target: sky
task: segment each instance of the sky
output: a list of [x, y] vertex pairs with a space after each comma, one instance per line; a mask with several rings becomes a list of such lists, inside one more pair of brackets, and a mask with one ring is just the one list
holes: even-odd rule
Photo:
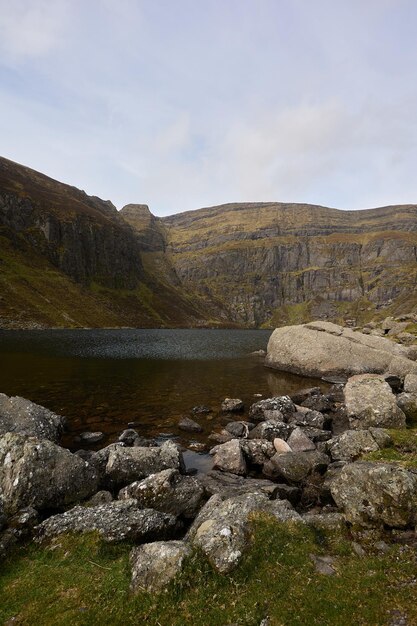
[[113, 202], [119, 209], [127, 203], [145, 203], [159, 216], [222, 203], [260, 201], [304, 202], [345, 209], [355, 209], [417, 202], [417, 1], [411, 0], [0, 0], [0, 155]]

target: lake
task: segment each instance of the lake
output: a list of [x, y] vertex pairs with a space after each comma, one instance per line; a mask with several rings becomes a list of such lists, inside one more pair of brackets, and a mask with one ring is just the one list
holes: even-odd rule
[[[9, 395], [20, 395], [68, 418], [68, 432], [62, 444], [74, 450], [80, 447], [74, 438], [83, 431], [103, 431], [106, 439], [95, 447], [101, 447], [113, 441], [132, 421], [141, 435], [162, 438], [173, 436], [186, 447], [192, 442], [204, 442], [211, 431], [226, 423], [219, 406], [225, 397], [240, 398], [245, 402], [245, 416], [251, 403], [259, 399], [255, 394], [264, 396], [291, 394], [304, 387], [324, 383], [266, 369], [261, 358], [249, 355], [253, 351], [266, 348], [271, 331], [256, 330], [162, 329], [76, 330], [0, 331], [0, 391]], [[195, 405], [206, 405], [212, 409], [211, 413], [194, 417], [204, 428], [204, 433], [196, 435], [179, 431], [177, 425], [181, 416], [190, 415]]]

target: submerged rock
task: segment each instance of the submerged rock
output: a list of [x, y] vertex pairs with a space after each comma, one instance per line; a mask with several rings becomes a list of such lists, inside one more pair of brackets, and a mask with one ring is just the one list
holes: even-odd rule
[[159, 541], [138, 546], [132, 550], [130, 556], [130, 562], [132, 570], [132, 577], [130, 589], [134, 593], [144, 590], [150, 592], [159, 592], [170, 583], [181, 570], [185, 558], [191, 554], [191, 548], [189, 544], [184, 541]]
[[181, 430], [188, 432], [199, 433], [203, 431], [203, 427], [198, 423], [190, 418], [186, 417], [183, 417], [178, 423], [178, 428]]
[[42, 439], [46, 439], [56, 443], [60, 438], [65, 426], [65, 418], [56, 414], [44, 407], [18, 396], [14, 397], [8, 397], [7, 395], [0, 393], [0, 435], [4, 434], [8, 432], [13, 432]]
[[240, 399], [225, 398], [225, 399], [222, 403], [221, 408], [222, 412], [228, 413], [229, 412], [242, 412], [244, 409], [244, 404], [242, 400]]
[[105, 541], [110, 542], [128, 541], [147, 542], [155, 540], [169, 538], [177, 528], [176, 518], [172, 515], [149, 509], [142, 509], [136, 500], [130, 500], [116, 501], [94, 507], [85, 507], [77, 506], [67, 512], [53, 516], [44, 521], [36, 528], [38, 541], [54, 537], [63, 533], [73, 532], [81, 533], [97, 531]]

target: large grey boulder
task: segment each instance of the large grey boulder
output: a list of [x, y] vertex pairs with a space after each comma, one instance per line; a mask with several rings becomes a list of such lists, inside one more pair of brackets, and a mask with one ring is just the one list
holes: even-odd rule
[[295, 452], [290, 452], [284, 453], [278, 452], [267, 462], [263, 466], [263, 474], [267, 477], [274, 480], [283, 479], [291, 483], [302, 483], [312, 472], [324, 472], [330, 461], [328, 455], [315, 451]]
[[295, 412], [295, 405], [289, 396], [283, 395], [285, 396], [277, 396], [261, 400], [251, 405], [249, 412], [249, 417], [255, 421], [261, 421], [271, 419], [286, 421], [291, 414]]
[[358, 461], [344, 466], [331, 482], [330, 490], [334, 500], [339, 508], [343, 510], [347, 521], [367, 526], [380, 525], [384, 524], [391, 527], [405, 527], [417, 524], [417, 474], [392, 463], [375, 463]]
[[7, 395], [0, 393], [0, 435], [10, 432], [18, 433], [43, 439], [47, 439], [54, 442], [58, 442], [65, 426], [65, 418], [54, 413], [46, 408], [21, 397], [8, 397]]
[[97, 531], [105, 541], [110, 542], [128, 541], [145, 542], [168, 538], [173, 535], [178, 525], [175, 516], [150, 509], [142, 509], [137, 501], [133, 500], [116, 501], [94, 507], [87, 507], [77, 506], [66, 512], [50, 517], [36, 527], [38, 541], [69, 532], [82, 533]]
[[223, 500], [233, 496], [242, 495], [249, 493], [260, 492], [266, 495], [269, 499], [284, 498], [283, 494], [285, 494], [285, 498], [292, 499], [288, 496], [295, 492], [289, 487], [290, 491], [286, 490], [287, 485], [280, 485], [266, 479], [246, 478], [229, 473], [212, 470], [205, 475], [201, 476], [200, 481], [204, 487], [206, 492], [210, 496], [216, 494], [220, 494]]
[[264, 439], [272, 442], [276, 438], [288, 439], [294, 427], [282, 421], [275, 419], [268, 419], [260, 423], [248, 433], [248, 439]]
[[364, 454], [378, 450], [380, 447], [374, 437], [369, 430], [349, 430], [333, 438], [327, 442], [326, 447], [333, 461], [345, 461], [350, 462], [355, 460]]
[[271, 515], [281, 522], [293, 521], [298, 522], [302, 520], [287, 500], [269, 500], [265, 495], [258, 493], [250, 493], [223, 500], [218, 494], [211, 497], [207, 504], [202, 509], [188, 532], [188, 538], [194, 546], [200, 548], [207, 557], [213, 568], [222, 573], [228, 573], [237, 566], [250, 543], [250, 515], [255, 512], [263, 512]]
[[135, 447], [131, 448], [119, 447], [115, 447], [110, 450], [105, 471], [107, 483], [114, 487], [121, 487], [146, 477], [150, 475], [170, 468], [181, 470], [184, 468], [184, 463], [182, 453], [174, 443], [170, 441], [165, 441], [161, 447]]
[[247, 465], [241, 446], [239, 439], [231, 439], [233, 440], [217, 446], [209, 452], [214, 455], [213, 462], [213, 469], [217, 469], [239, 475], [247, 475]]
[[405, 415], [408, 420], [413, 421], [417, 420], [417, 393], [413, 393], [403, 392], [396, 397], [397, 404], [400, 409]]
[[130, 589], [134, 593], [142, 591], [153, 592], [153, 593], [162, 591], [175, 577], [181, 570], [183, 565], [184, 559], [191, 554], [191, 548], [189, 544], [184, 541], [158, 541], [133, 548], [130, 554], [130, 562], [132, 570], [132, 576]]
[[393, 428], [405, 428], [406, 417], [403, 411], [398, 407], [396, 398], [391, 389], [390, 385], [386, 382], [382, 376], [370, 374], [364, 374], [351, 377], [346, 384], [344, 390], [345, 406], [351, 429], [367, 429], [370, 427]]
[[383, 337], [368, 335], [324, 321], [317, 321], [306, 324], [276, 328], [269, 339], [265, 364], [269, 367], [302, 375], [317, 377], [338, 377], [370, 372], [380, 373], [387, 372], [403, 377], [409, 373], [417, 374], [417, 364], [408, 357], [412, 355], [408, 348]]
[[404, 392], [408, 393], [417, 394], [417, 374], [407, 374], [404, 379]]
[[96, 493], [98, 485], [98, 474], [94, 465], [65, 449], [47, 440], [43, 440], [12, 433], [8, 433], [0, 438], [0, 489], [3, 499], [5, 512], [9, 516], [24, 507], [32, 507], [38, 510], [59, 508], [84, 499]]
[[141, 481], [135, 482], [122, 489], [119, 493], [119, 499], [134, 499], [140, 504], [142, 508], [151, 508], [177, 516], [181, 515], [186, 518], [194, 518], [204, 502], [204, 488], [196, 478], [181, 475], [177, 469], [168, 469], [149, 476]]
[[262, 466], [266, 462], [274, 455], [276, 451], [272, 442], [262, 439], [252, 439], [248, 440], [241, 441], [241, 448], [249, 462], [251, 464]]

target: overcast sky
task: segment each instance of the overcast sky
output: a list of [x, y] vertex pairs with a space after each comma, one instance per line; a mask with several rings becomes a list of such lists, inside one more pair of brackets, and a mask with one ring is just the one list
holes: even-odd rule
[[130, 202], [147, 203], [158, 216], [231, 201], [295, 201], [352, 209], [400, 203], [417, 203], [417, 1], [409, 0], [0, 0], [0, 154], [113, 202], [119, 208]]

